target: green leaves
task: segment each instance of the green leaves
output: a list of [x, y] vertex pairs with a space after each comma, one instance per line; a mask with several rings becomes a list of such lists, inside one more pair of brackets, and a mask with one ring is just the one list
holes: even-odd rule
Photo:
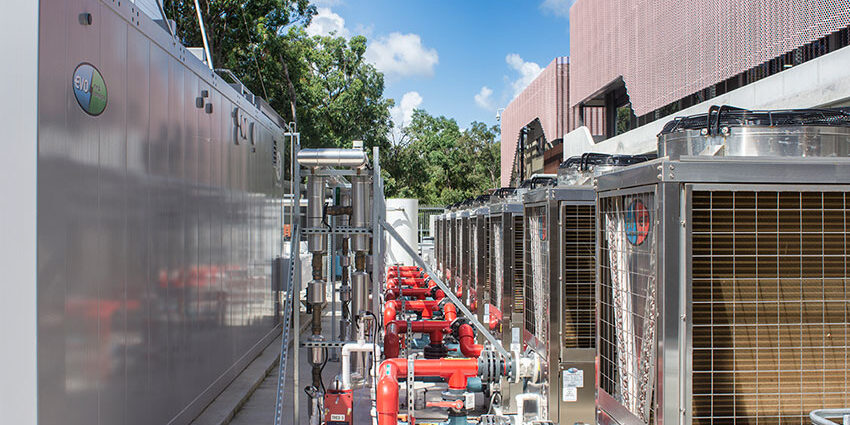
[[[367, 147], [388, 145], [387, 134], [391, 126], [389, 110], [393, 102], [383, 98], [384, 82], [382, 74], [363, 60], [368, 40], [362, 36], [355, 36], [348, 40], [342, 37], [319, 36], [311, 37], [304, 31], [317, 10], [308, 0], [200, 0], [215, 67], [231, 69], [251, 91], [263, 97], [288, 121], [297, 121], [304, 147], [349, 147], [352, 140], [364, 140]], [[169, 18], [176, 20], [180, 39], [188, 46], [201, 46], [202, 42], [196, 19], [193, 0], [166, 0], [164, 6]]]
[[422, 204], [444, 205], [482, 194], [488, 189], [497, 187], [499, 175], [499, 143], [495, 141], [499, 128], [474, 121], [467, 130], [461, 130], [455, 120], [443, 116], [435, 117], [422, 110], [415, 110], [409, 125], [404, 128], [401, 142], [390, 147], [390, 155], [384, 155], [383, 164], [391, 179], [386, 179], [387, 197], [407, 197], [418, 198]]
[[[394, 102], [384, 98], [384, 76], [363, 59], [368, 45], [366, 37], [309, 36], [305, 31], [317, 9], [308, 0], [200, 0], [201, 10], [207, 29], [214, 64], [218, 68], [229, 68], [254, 93], [264, 97], [287, 121], [296, 121], [305, 147], [350, 147], [353, 140], [363, 140], [369, 151], [374, 146], [381, 147], [387, 196], [419, 198], [421, 203], [442, 205], [478, 195], [499, 184], [499, 145], [495, 140], [499, 128], [475, 122], [462, 131], [454, 119], [433, 116], [422, 110], [416, 110], [399, 143], [391, 144], [388, 138], [392, 125], [389, 111]], [[193, 0], [165, 0], [164, 8], [168, 18], [176, 21], [179, 37], [186, 46], [202, 46]]]

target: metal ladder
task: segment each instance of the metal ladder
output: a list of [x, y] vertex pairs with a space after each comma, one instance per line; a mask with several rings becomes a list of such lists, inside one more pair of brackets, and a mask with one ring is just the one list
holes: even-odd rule
[[283, 311], [283, 319], [279, 365], [275, 407], [274, 425], [281, 425], [283, 414], [282, 408], [283, 404], [285, 383], [287, 369], [288, 349], [290, 337], [289, 333], [290, 331], [293, 306], [297, 300], [297, 295], [293, 290], [293, 282], [295, 278], [296, 262], [300, 260], [299, 253], [300, 229], [297, 224], [293, 224], [293, 229], [290, 247], [290, 260], [288, 274], [288, 278], [286, 283], [284, 304]]

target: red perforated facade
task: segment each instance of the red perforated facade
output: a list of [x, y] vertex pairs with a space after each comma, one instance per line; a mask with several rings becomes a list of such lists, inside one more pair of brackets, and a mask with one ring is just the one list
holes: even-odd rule
[[570, 10], [571, 64], [570, 93], [571, 106], [575, 106], [597, 94], [609, 84], [622, 77], [635, 113], [639, 116], [652, 112], [676, 101], [850, 25], [850, 0], [737, 0], [715, 1], [677, 0], [577, 0]]

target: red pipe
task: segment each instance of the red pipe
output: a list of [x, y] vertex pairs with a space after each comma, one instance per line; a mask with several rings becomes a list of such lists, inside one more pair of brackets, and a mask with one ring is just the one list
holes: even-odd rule
[[387, 270], [388, 272], [393, 270], [414, 271], [418, 271], [421, 269], [417, 266], [412, 266], [408, 265], [402, 266], [398, 265], [394, 265], [392, 266], [388, 266]]
[[[379, 379], [377, 393], [378, 425], [398, 425], [399, 393], [398, 376], [406, 376], [408, 359], [388, 359], [383, 362], [378, 370]], [[467, 387], [467, 378], [477, 376], [478, 372], [478, 359], [416, 359], [414, 363], [414, 376], [436, 376], [447, 380], [449, 389], [462, 390]]]
[[483, 350], [483, 345], [477, 344], [474, 343], [474, 335], [472, 327], [468, 324], [462, 324], [458, 330], [460, 350], [464, 356], [469, 357], [478, 358]]
[[491, 304], [489, 306], [489, 329], [494, 330], [498, 329], [502, 319], [502, 314], [500, 310]]
[[444, 320], [451, 322], [457, 319], [457, 313], [456, 306], [451, 303], [446, 303], [443, 307], [444, 316]]
[[400, 296], [411, 297], [415, 297], [420, 300], [424, 300], [428, 296], [431, 294], [431, 290], [427, 288], [405, 288], [389, 287], [385, 292], [385, 300], [397, 300]]
[[[401, 278], [393, 277], [387, 279], [387, 287], [390, 288], [405, 286], [416, 287], [424, 287], [426, 284], [426, 278]], [[430, 280], [427, 281], [430, 282]]]
[[387, 323], [385, 328], [384, 347], [384, 353], [387, 358], [394, 358], [398, 357], [400, 349], [401, 341], [400, 335], [408, 332], [421, 333], [429, 333], [430, 343], [434, 345], [441, 345], [443, 342], [443, 335], [450, 332], [451, 322], [443, 321], [418, 321], [410, 322], [410, 329], [408, 329], [408, 322], [399, 320]]
[[[438, 288], [434, 293], [434, 297], [436, 300], [440, 300], [446, 297], [444, 291]], [[432, 289], [438, 286], [438, 285], [433, 281], [429, 281], [428, 288], [434, 290]]]
[[[427, 319], [432, 317], [432, 312], [439, 309], [439, 301], [431, 300], [411, 300], [403, 302], [405, 310], [421, 312], [423, 319]], [[384, 303], [384, 322], [385, 324], [396, 319], [395, 318], [397, 313], [401, 308], [402, 302], [399, 300], [391, 300]]]
[[399, 277], [404, 278], [424, 278], [423, 273], [419, 271], [397, 271], [393, 269], [388, 272], [388, 278], [395, 278]]

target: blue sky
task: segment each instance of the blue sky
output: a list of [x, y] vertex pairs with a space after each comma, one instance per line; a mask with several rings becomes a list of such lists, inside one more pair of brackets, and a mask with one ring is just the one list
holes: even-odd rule
[[455, 118], [463, 129], [474, 120], [496, 125], [496, 110], [503, 107], [555, 57], [569, 55], [568, 7], [573, 0], [395, 0], [318, 0], [319, 13], [307, 31], [316, 34], [326, 34], [332, 31], [347, 37], [357, 34], [364, 34], [370, 40], [366, 58], [386, 74], [386, 97], [395, 99], [394, 122], [402, 125], [416, 107], [422, 108], [433, 114]]

